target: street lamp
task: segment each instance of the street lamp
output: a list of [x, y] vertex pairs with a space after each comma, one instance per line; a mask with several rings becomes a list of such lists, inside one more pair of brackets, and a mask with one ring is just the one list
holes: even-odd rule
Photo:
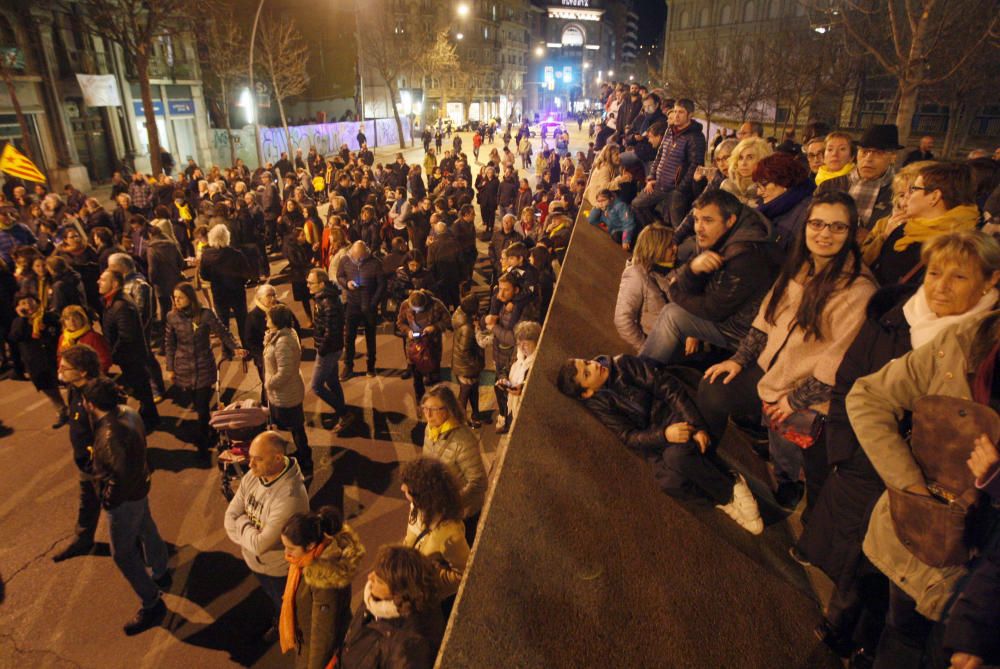
[[461, 3], [457, 6], [456, 11], [459, 17], [464, 18], [468, 16], [470, 11], [469, 4]]
[[545, 52], [545, 48], [541, 46], [537, 46], [534, 51], [535, 56], [540, 58], [544, 56]]
[[607, 74], [608, 74], [609, 77], [613, 77], [614, 76], [614, 72], [613, 70], [609, 70]]
[[464, 38], [464, 34], [460, 32], [459, 31], [456, 35], [456, 39], [459, 40], [463, 40]]
[[590, 63], [588, 62], [584, 62], [582, 66], [584, 70], [585, 69], [589, 69], [590, 65]]

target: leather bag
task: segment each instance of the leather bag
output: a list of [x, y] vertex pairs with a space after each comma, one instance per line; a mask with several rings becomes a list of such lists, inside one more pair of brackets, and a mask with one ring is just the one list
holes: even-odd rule
[[897, 537], [914, 556], [929, 566], [937, 568], [961, 565], [969, 559], [968, 522], [970, 512], [979, 500], [980, 492], [975, 486], [975, 479], [966, 462], [974, 449], [974, 440], [984, 433], [995, 442], [1000, 438], [1000, 416], [987, 405], [951, 397], [934, 395], [921, 398], [915, 403], [910, 445], [913, 456], [922, 471], [931, 497], [888, 487], [890, 512]]

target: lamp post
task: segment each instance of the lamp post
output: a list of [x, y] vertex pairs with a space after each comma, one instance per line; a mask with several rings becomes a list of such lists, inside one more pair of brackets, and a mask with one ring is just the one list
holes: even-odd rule
[[249, 49], [248, 77], [249, 81], [249, 98], [253, 127], [255, 138], [256, 152], [258, 167], [263, 167], [262, 154], [262, 147], [259, 129], [258, 114], [254, 76], [254, 51], [255, 39], [260, 17], [265, 0], [260, 0], [256, 12], [251, 33]]

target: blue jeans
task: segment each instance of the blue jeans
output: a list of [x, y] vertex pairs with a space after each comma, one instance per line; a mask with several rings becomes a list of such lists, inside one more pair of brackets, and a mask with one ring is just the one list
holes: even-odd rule
[[668, 303], [659, 313], [657, 320], [640, 352], [640, 356], [667, 364], [674, 356], [677, 351], [683, 351], [685, 337], [693, 337], [719, 347], [730, 348], [731, 344], [715, 323], [694, 315], [675, 303]]
[[286, 585], [287, 575], [278, 577], [266, 575], [258, 572], [253, 572], [260, 582], [262, 588], [271, 602], [273, 607], [272, 620], [277, 621], [282, 605], [282, 599]]
[[338, 362], [343, 351], [337, 351], [332, 353], [317, 356], [311, 381], [312, 391], [322, 400], [332, 407], [338, 417], [343, 416], [346, 408], [344, 396], [338, 374]]
[[111, 552], [116, 565], [141, 600], [143, 608], [149, 608], [156, 604], [160, 596], [159, 590], [147, 570], [147, 566], [152, 569], [153, 576], [159, 577], [166, 573], [168, 556], [166, 545], [163, 541], [151, 516], [147, 497], [140, 500], [124, 502], [115, 508], [107, 510], [109, 525]]

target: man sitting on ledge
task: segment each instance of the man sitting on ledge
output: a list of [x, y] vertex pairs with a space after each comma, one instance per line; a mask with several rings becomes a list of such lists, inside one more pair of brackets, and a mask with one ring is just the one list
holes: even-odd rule
[[560, 370], [557, 383], [561, 392], [580, 401], [630, 449], [655, 466], [657, 482], [666, 493], [679, 498], [701, 497], [709, 499], [747, 531], [759, 535], [764, 529], [757, 504], [742, 475], [732, 472], [716, 454], [701, 416], [683, 386], [670, 371], [642, 358], [628, 355], [600, 356], [591, 360], [569, 359]]

